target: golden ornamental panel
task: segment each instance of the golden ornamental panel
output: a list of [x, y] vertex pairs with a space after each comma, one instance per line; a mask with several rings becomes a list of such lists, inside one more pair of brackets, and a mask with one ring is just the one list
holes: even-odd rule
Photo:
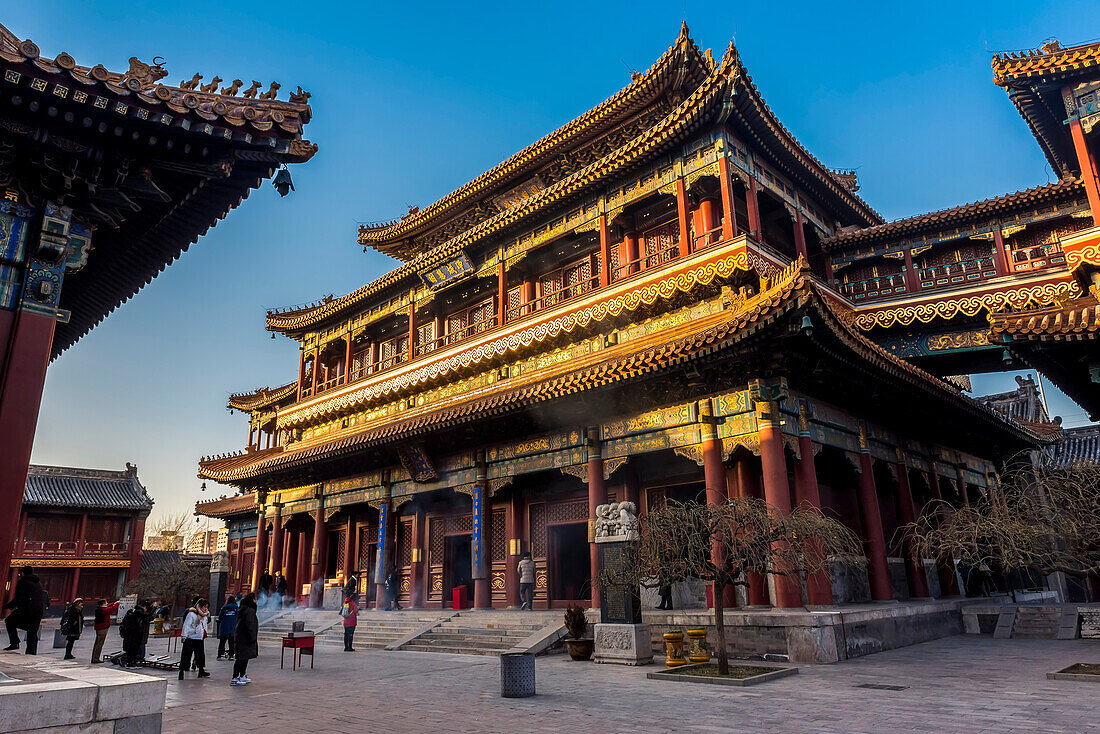
[[430, 578], [430, 591], [435, 594], [441, 594], [443, 589], [443, 579], [441, 574], [432, 574]]
[[506, 589], [506, 576], [504, 572], [493, 572], [491, 576], [490, 587], [493, 591], [500, 591]]
[[544, 590], [548, 588], [548, 572], [545, 570], [537, 570], [535, 576], [535, 589]]

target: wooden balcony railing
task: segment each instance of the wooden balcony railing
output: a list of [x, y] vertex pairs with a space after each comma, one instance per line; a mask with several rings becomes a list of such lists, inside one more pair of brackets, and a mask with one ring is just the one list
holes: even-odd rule
[[680, 256], [681, 250], [679, 241], [649, 254], [642, 254], [637, 258], [621, 264], [611, 270], [611, 281], [615, 282], [629, 276], [661, 265]]
[[993, 256], [988, 256], [969, 260], [926, 268], [918, 269], [917, 274], [922, 290], [938, 287], [947, 286], [995, 277], [997, 273]]
[[461, 329], [422, 343], [418, 343], [415, 350], [417, 356], [430, 353], [443, 346], [457, 343], [497, 326], [497, 319], [494, 315], [480, 321], [468, 325]]
[[889, 275], [841, 283], [839, 287], [840, 292], [856, 301], [885, 297], [906, 291], [904, 274], [898, 273]]
[[1065, 264], [1066, 260], [1060, 244], [1053, 243], [1045, 245], [1012, 251], [1011, 255], [1013, 272], [1025, 272]]
[[599, 276], [597, 275], [544, 295], [527, 303], [507, 311], [506, 315], [507, 321], [553, 306], [563, 303], [593, 290], [599, 286]]

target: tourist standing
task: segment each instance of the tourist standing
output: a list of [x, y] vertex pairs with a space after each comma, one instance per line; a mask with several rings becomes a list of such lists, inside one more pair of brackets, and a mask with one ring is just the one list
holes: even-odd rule
[[660, 602], [657, 608], [664, 610], [672, 610], [672, 588], [670, 583], [661, 583], [659, 587]]
[[[218, 612], [218, 635], [219, 643], [217, 659], [233, 659], [235, 652], [235, 639], [239, 606], [233, 596], [229, 596], [226, 602]], [[225, 654], [228, 645], [228, 655]]]
[[345, 598], [351, 596], [358, 594], [358, 578], [354, 573], [350, 573], [346, 581], [343, 589]]
[[77, 597], [68, 606], [62, 616], [60, 623], [60, 632], [67, 640], [64, 660], [76, 659], [72, 652], [74, 644], [81, 636], [84, 624], [83, 606], [83, 598]]
[[385, 581], [385, 587], [388, 597], [388, 602], [387, 609], [393, 608], [400, 611], [402, 608], [398, 601], [399, 585], [399, 576], [398, 571], [395, 566], [390, 572]]
[[357, 615], [359, 608], [356, 599], [356, 595], [352, 594], [345, 598], [341, 611], [341, 616], [343, 617], [344, 637], [344, 651], [351, 652], [355, 651], [352, 646], [355, 631], [357, 624]]
[[3, 609], [11, 610], [5, 622], [9, 638], [9, 644], [6, 650], [15, 650], [19, 648], [18, 628], [27, 631], [26, 654], [33, 655], [37, 654], [38, 633], [44, 611], [43, 590], [31, 566], [24, 566], [21, 571], [11, 600], [4, 604]]
[[104, 599], [99, 599], [94, 613], [93, 628], [95, 635], [95, 640], [91, 657], [91, 664], [98, 664], [102, 662], [101, 657], [102, 649], [108, 632], [111, 626], [113, 615], [117, 614], [119, 607], [118, 601], [108, 605]]
[[518, 564], [518, 568], [520, 587], [521, 608], [528, 611], [533, 609], [534, 588], [535, 580], [535, 565], [529, 552], [524, 554]]
[[247, 664], [249, 660], [258, 656], [258, 623], [256, 598], [254, 594], [250, 593], [243, 597], [239, 609], [235, 635], [235, 642], [236, 654], [231, 685], [237, 686], [246, 685], [252, 681], [246, 675]]
[[272, 591], [273, 577], [266, 568], [259, 579], [259, 586], [258, 590], [260, 602], [266, 602], [267, 597], [269, 597]]
[[204, 639], [208, 631], [209, 613], [208, 603], [203, 599], [198, 599], [194, 606], [188, 609], [182, 628], [183, 647], [178, 678], [182, 680], [185, 672], [190, 668], [193, 657], [198, 667], [198, 678], [209, 677], [209, 673], [205, 671], [205, 662]]
[[284, 602], [287, 591], [287, 584], [286, 579], [281, 572], [276, 575], [275, 586], [275, 593], [278, 594], [280, 607], [284, 606]]

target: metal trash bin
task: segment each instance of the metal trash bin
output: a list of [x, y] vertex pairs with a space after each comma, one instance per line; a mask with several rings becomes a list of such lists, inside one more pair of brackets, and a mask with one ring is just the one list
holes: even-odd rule
[[500, 656], [501, 664], [501, 696], [510, 698], [529, 697], [535, 695], [535, 659], [532, 653], [505, 653]]

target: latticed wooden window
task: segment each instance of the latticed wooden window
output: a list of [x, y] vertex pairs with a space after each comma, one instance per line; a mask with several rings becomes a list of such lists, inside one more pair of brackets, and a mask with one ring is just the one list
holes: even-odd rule
[[547, 523], [557, 523], [579, 521], [584, 521], [588, 519], [588, 505], [587, 500], [580, 500], [571, 502], [550, 504], [547, 510]]
[[358, 546], [359, 556], [359, 569], [365, 569], [371, 567], [371, 554], [373, 550], [372, 544], [375, 540], [377, 536], [377, 531], [375, 526], [369, 525], [359, 527], [359, 542]]
[[400, 522], [398, 530], [397, 549], [397, 565], [401, 567], [409, 566], [411, 562], [412, 534], [412, 520]]
[[520, 315], [520, 311], [522, 304], [522, 286], [518, 286], [508, 291], [506, 308], [508, 313], [508, 318], [514, 318]]
[[647, 510], [651, 511], [659, 509], [664, 506], [666, 495], [665, 489], [651, 489], [646, 491]]
[[447, 316], [445, 324], [448, 343], [461, 339], [468, 324], [468, 312], [464, 310]]
[[337, 571], [346, 571], [345, 567], [345, 563], [347, 548], [348, 536], [346, 528], [339, 530], [337, 545], [336, 567]]
[[402, 361], [407, 353], [408, 343], [408, 335], [403, 336], [384, 342], [380, 345], [380, 369], [384, 369]]
[[489, 298], [470, 309], [469, 323], [474, 326], [473, 333], [479, 333], [494, 326], [495, 304], [495, 298]]
[[678, 249], [674, 246], [678, 243], [679, 235], [679, 222], [674, 220], [666, 224], [652, 229], [643, 234], [643, 251], [646, 258], [646, 267], [653, 267], [668, 261], [678, 256]]
[[546, 558], [547, 537], [546, 528], [546, 509], [545, 504], [540, 504], [530, 506], [530, 529], [531, 537], [530, 539], [532, 556], [538, 558]]
[[563, 281], [566, 298], [586, 292], [592, 288], [592, 261], [589, 257], [565, 268], [563, 272]]
[[506, 518], [505, 509], [493, 510], [491, 525], [491, 561], [505, 561], [507, 557]]
[[425, 353], [433, 351], [436, 347], [435, 341], [435, 326], [434, 321], [419, 326], [417, 329], [417, 344], [420, 352]]
[[435, 517], [429, 519], [429, 559], [430, 563], [439, 565], [443, 563], [444, 559], [444, 525], [443, 518]]

